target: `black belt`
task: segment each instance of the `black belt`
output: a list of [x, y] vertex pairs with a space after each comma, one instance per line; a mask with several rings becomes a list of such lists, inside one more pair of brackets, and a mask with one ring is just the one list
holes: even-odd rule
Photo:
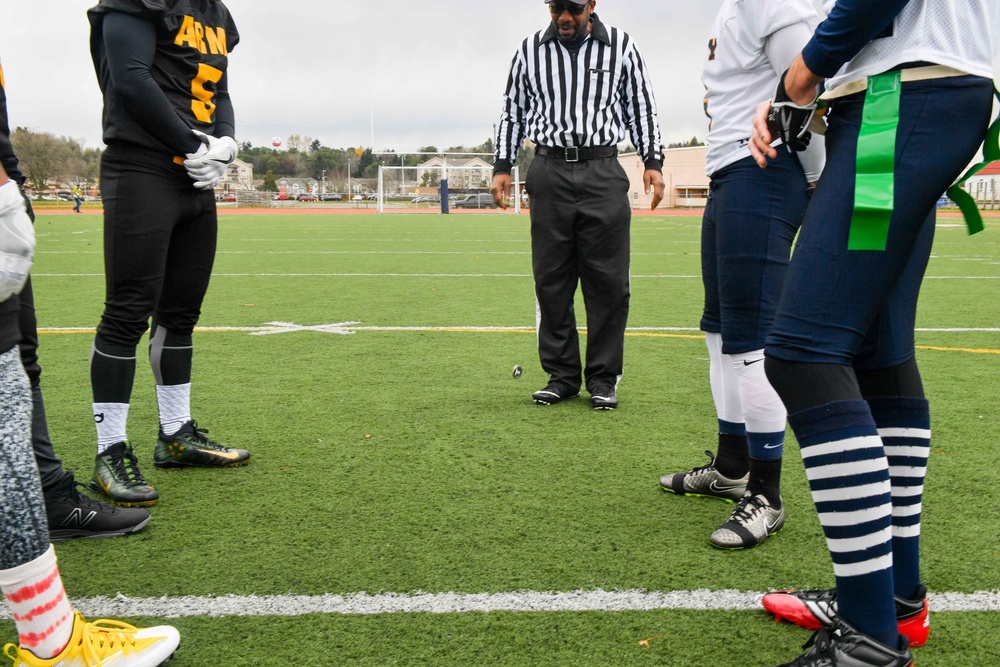
[[568, 162], [574, 162], [594, 159], [615, 157], [618, 153], [617, 148], [613, 146], [583, 147], [552, 147], [541, 145], [536, 146], [536, 155], [546, 157], [553, 157], [562, 159]]

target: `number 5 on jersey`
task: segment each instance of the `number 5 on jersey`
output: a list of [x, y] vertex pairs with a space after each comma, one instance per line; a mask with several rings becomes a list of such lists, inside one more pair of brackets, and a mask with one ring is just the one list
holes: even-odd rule
[[222, 71], [209, 65], [202, 63], [198, 67], [198, 75], [192, 80], [191, 87], [192, 97], [191, 108], [194, 115], [197, 120], [204, 123], [211, 123], [216, 106], [212, 100], [215, 94], [213, 90], [205, 88], [206, 81], [216, 85], [221, 79], [223, 75]]

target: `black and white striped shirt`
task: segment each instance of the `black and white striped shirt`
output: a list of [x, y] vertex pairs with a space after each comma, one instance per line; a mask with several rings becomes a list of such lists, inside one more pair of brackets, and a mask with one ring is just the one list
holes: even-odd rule
[[626, 126], [647, 168], [660, 169], [664, 160], [653, 94], [646, 66], [635, 44], [627, 33], [612, 27], [607, 29], [593, 13], [591, 32], [575, 53], [560, 44], [553, 25], [524, 40], [513, 59], [505, 94], [494, 159], [494, 173], [509, 173], [525, 136], [536, 144], [557, 147], [577, 146], [582, 147], [615, 146], [624, 140]]

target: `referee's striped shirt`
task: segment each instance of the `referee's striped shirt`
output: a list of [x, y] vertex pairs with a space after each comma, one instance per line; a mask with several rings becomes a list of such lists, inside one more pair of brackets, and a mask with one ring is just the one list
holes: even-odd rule
[[612, 27], [606, 27], [593, 13], [591, 33], [574, 54], [559, 42], [554, 24], [524, 40], [513, 59], [505, 94], [494, 159], [494, 173], [509, 173], [525, 136], [536, 144], [554, 147], [616, 146], [625, 139], [626, 125], [647, 169], [662, 169], [663, 153], [654, 99], [646, 66], [635, 44], [627, 33]]

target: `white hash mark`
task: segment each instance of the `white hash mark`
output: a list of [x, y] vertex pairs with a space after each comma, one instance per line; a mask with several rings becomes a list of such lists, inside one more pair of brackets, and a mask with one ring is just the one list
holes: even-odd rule
[[343, 335], [353, 335], [355, 332], [349, 329], [350, 326], [360, 324], [360, 321], [348, 321], [344, 322], [309, 326], [296, 324], [287, 322], [266, 322], [264, 325], [267, 329], [251, 332], [251, 335], [257, 336], [291, 332], [306, 331], [311, 331]]

